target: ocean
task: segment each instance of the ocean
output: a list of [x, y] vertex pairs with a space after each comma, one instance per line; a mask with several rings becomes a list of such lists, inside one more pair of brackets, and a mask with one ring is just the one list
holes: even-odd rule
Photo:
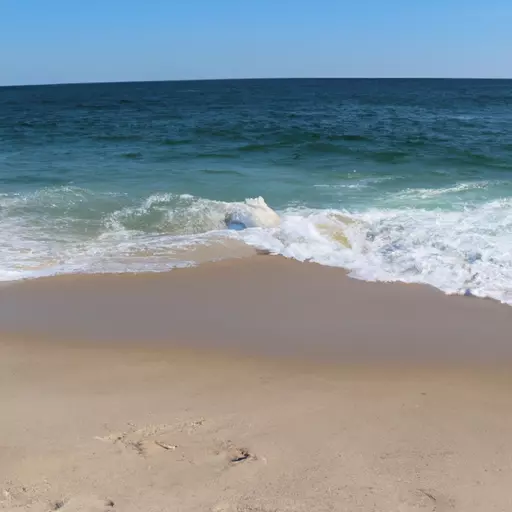
[[[68, 273], [163, 271], [224, 258], [241, 257], [257, 248], [288, 257], [346, 269], [356, 279], [428, 284], [450, 293], [489, 297], [512, 305], [512, 80], [293, 79], [60, 85], [0, 88], [0, 280], [5, 281]], [[244, 230], [227, 229], [226, 215], [251, 207], [248, 199], [260, 197], [279, 214], [282, 223], [272, 227], [256, 225]]]

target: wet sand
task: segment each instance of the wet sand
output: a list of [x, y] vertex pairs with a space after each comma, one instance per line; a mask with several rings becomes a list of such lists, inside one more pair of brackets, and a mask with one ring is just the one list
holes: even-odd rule
[[348, 278], [342, 270], [288, 260], [279, 257], [261, 256], [208, 264], [159, 274], [119, 275], [78, 275], [47, 278], [13, 284], [0, 289], [0, 328], [3, 335], [57, 339], [81, 339], [93, 342], [113, 342], [235, 350], [243, 353], [325, 360], [433, 363], [491, 363], [512, 361], [512, 308], [490, 300], [447, 295], [427, 286], [390, 283], [368, 283]]
[[218, 512], [415, 511], [512, 511], [509, 488], [512, 477], [512, 372], [510, 343], [511, 309], [491, 301], [447, 296], [427, 287], [363, 283], [349, 279], [337, 270], [267, 256], [152, 275], [124, 276], [68, 276], [20, 283], [0, 288], [0, 509], [14, 511], [214, 511]]

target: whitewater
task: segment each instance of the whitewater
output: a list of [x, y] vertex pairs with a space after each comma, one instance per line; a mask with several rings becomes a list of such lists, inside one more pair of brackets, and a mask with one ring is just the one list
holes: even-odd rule
[[[239, 249], [243, 244], [289, 258], [347, 269], [352, 277], [369, 281], [378, 281], [428, 284], [450, 294], [462, 294], [492, 298], [512, 305], [512, 199], [497, 199], [470, 207], [464, 206], [450, 211], [409, 207], [369, 208], [362, 210], [308, 208], [295, 205], [277, 211], [281, 222], [276, 223], [251, 216], [255, 200], [266, 206], [263, 198], [231, 202], [215, 201], [186, 194], [154, 193], [137, 204], [102, 213], [108, 205], [115, 206], [119, 199], [115, 193], [96, 195], [86, 190], [66, 187], [27, 195], [0, 195], [1, 248], [0, 259], [0, 280], [7, 281], [67, 273], [166, 271], [174, 268], [252, 254]], [[412, 190], [400, 192], [402, 198], [439, 196], [482, 185], [461, 184], [444, 190]], [[226, 222], [227, 215], [241, 220], [250, 226], [243, 230], [228, 229]], [[388, 202], [393, 204], [397, 198], [389, 197]]]

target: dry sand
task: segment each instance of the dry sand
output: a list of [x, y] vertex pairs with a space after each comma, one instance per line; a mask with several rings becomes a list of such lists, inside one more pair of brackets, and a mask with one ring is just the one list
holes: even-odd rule
[[[444, 296], [428, 288], [397, 285], [375, 285], [349, 280], [340, 271], [266, 257], [241, 262], [216, 264], [162, 275], [70, 277], [42, 280], [4, 287], [0, 292], [0, 438], [0, 509], [40, 511], [272, 511], [512, 511], [512, 384], [510, 339], [511, 309], [490, 301]], [[194, 349], [175, 348], [192, 344]], [[234, 354], [234, 347], [247, 355]]]

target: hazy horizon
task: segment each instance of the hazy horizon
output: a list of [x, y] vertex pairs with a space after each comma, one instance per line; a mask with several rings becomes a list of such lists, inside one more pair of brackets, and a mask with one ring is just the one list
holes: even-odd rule
[[504, 0], [490, 0], [484, 4], [476, 0], [433, 1], [413, 5], [405, 0], [391, 0], [385, 3], [375, 0], [365, 0], [349, 5], [333, 0], [298, 0], [292, 5], [265, 0], [248, 0], [242, 4], [236, 0], [194, 0], [172, 3], [155, 0], [148, 5], [140, 0], [91, 1], [84, 4], [55, 0], [50, 4], [34, 0], [21, 0], [17, 2], [4, 2], [0, 8], [0, 45], [10, 50], [1, 58], [0, 85], [37, 85], [41, 84], [270, 78], [353, 78], [480, 78], [503, 79], [512, 78], [510, 63], [512, 43], [512, 4]]
[[273, 80], [277, 81], [298, 80], [367, 80], [380, 80], [399, 81], [403, 80], [432, 81], [441, 81], [445, 80], [462, 81], [512, 81], [512, 77], [434, 77], [410, 77], [406, 76], [402, 77], [390, 77], [386, 76], [378, 77], [365, 77], [349, 76], [345, 77], [313, 76], [305, 76], [303, 77], [242, 77], [232, 78], [228, 77], [191, 79], [172, 79], [150, 80], [129, 80], [107, 81], [64, 82], [44, 83], [16, 84], [0, 84], [0, 88], [17, 87], [31, 87], [54, 86], [79, 85], [104, 85], [127, 84], [150, 83], [159, 83], [202, 82], [255, 81], [264, 81]]

